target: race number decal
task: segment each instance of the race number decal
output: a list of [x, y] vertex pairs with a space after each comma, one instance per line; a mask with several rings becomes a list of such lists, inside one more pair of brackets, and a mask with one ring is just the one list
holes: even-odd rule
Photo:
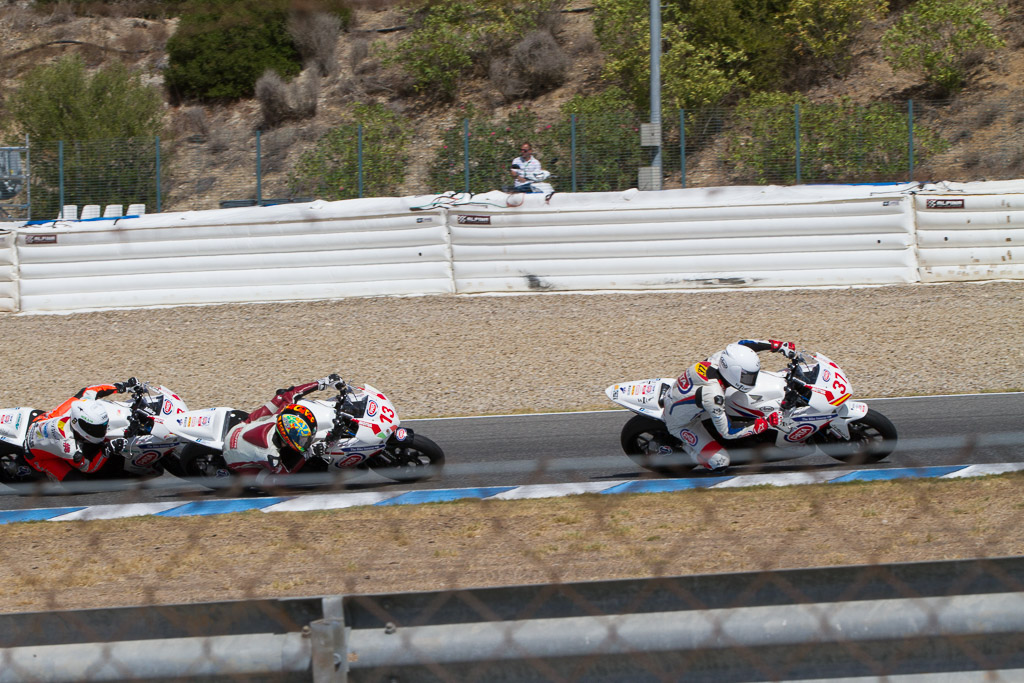
[[393, 419], [396, 413], [390, 408], [386, 406], [382, 405], [380, 408], [380, 420], [384, 422], [393, 423]]
[[700, 362], [702, 363], [697, 363], [694, 367], [696, 374], [703, 380], [707, 381], [707, 371], [709, 367], [706, 363]]

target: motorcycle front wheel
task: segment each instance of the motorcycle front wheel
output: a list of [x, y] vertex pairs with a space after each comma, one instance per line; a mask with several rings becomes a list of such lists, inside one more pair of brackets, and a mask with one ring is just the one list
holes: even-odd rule
[[640, 415], [635, 415], [623, 427], [620, 436], [621, 446], [626, 455], [638, 466], [666, 476], [677, 476], [692, 469], [692, 465], [688, 461], [688, 456], [683, 450], [679, 441], [669, 433], [663, 422]]
[[419, 434], [415, 434], [404, 442], [396, 442], [384, 451], [367, 462], [368, 467], [379, 474], [395, 481], [410, 483], [427, 479], [439, 473], [445, 462], [445, 456], [442, 449], [430, 439]]
[[829, 456], [840, 461], [853, 464], [867, 464], [879, 462], [890, 455], [896, 448], [898, 437], [896, 428], [889, 419], [879, 412], [870, 408], [864, 417], [849, 424], [850, 440], [845, 440], [828, 433], [822, 434], [816, 442], [817, 446]]

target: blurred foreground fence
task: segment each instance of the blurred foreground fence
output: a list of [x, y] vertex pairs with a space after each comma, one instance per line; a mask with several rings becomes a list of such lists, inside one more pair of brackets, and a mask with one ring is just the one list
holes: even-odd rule
[[248, 134], [204, 127], [201, 133], [167, 138], [94, 141], [29, 141], [20, 158], [0, 166], [28, 170], [32, 181], [0, 196], [0, 218], [53, 219], [66, 204], [74, 207], [143, 204], [149, 212], [189, 210], [272, 203], [313, 198], [329, 200], [460, 191], [480, 193], [511, 185], [510, 165], [522, 140], [530, 140], [559, 192], [588, 192], [761, 184], [843, 183], [1024, 178], [1024, 110], [1017, 101], [989, 101], [972, 107], [959, 101], [879, 102], [862, 105], [839, 101], [778, 106], [744, 106], [681, 111], [665, 117], [660, 138], [662, 167], [649, 171], [656, 147], [641, 145], [641, 119], [619, 112], [585, 116], [568, 114], [546, 123], [527, 111], [517, 111], [504, 120], [464, 118], [441, 132], [441, 144], [422, 149], [422, 139], [354, 126], [332, 130], [315, 139], [294, 127]]
[[481, 589], [232, 602], [27, 614], [0, 615], [0, 683], [29, 681], [204, 680], [419, 681], [663, 681], [696, 680], [735, 681], [837, 679], [852, 681], [1019, 680], [1024, 676], [1024, 558], [1009, 558], [724, 574]]

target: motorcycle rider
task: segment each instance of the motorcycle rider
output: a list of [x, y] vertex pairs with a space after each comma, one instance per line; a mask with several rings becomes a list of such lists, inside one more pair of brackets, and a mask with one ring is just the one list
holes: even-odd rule
[[106, 436], [109, 420], [106, 409], [96, 401], [79, 399], [72, 403], [66, 414], [33, 422], [28, 434], [26, 444], [26, 460], [30, 466], [59, 482], [86, 479], [85, 475], [95, 474], [112, 458], [119, 457], [128, 442], [121, 437], [107, 442]]
[[[777, 412], [765, 417], [760, 417], [751, 425], [744, 427], [734, 427], [725, 411], [725, 393], [729, 387], [748, 393], [755, 385], [761, 367], [757, 352], [769, 350], [780, 353], [791, 359], [797, 354], [793, 342], [783, 342], [776, 340], [743, 340], [732, 344], [684, 371], [666, 394], [664, 400], [664, 419], [669, 432], [679, 439], [697, 466], [710, 471], [722, 471], [730, 465], [730, 459], [726, 449], [719, 443], [718, 438], [730, 440], [761, 433], [771, 427], [778, 425], [780, 416]], [[701, 423], [709, 415], [718, 434], [710, 434]]]
[[54, 409], [35, 418], [26, 437], [26, 462], [36, 470], [59, 482], [84, 479], [85, 475], [97, 473], [112, 457], [120, 456], [127, 442], [122, 437], [107, 442], [106, 437], [109, 419], [106, 409], [94, 400], [116, 393], [124, 393], [139, 383], [133, 376], [125, 382], [96, 385], [85, 387]]
[[317, 431], [317, 420], [309, 409], [297, 403], [300, 398], [312, 392], [332, 387], [339, 389], [345, 385], [339, 374], [332, 374], [316, 381], [279, 390], [269, 402], [253, 411], [246, 420], [230, 430], [227, 437], [228, 442], [223, 454], [226, 464], [237, 473], [255, 475], [257, 486], [272, 474], [289, 474], [299, 471], [309, 458], [323, 455], [327, 451], [324, 441], [314, 442]]

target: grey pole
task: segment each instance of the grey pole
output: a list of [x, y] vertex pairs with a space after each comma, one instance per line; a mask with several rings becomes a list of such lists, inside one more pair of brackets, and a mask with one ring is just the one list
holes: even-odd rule
[[796, 184], [801, 184], [801, 155], [800, 122], [800, 110], [799, 103], [795, 103], [794, 105], [795, 127], [795, 160]]
[[914, 156], [914, 122], [913, 103], [912, 99], [908, 99], [907, 107], [908, 123], [908, 182], [913, 182], [914, 166], [915, 161]]
[[156, 185], [156, 212], [160, 213], [162, 209], [161, 206], [161, 168], [160, 145], [160, 140], [159, 136], [155, 136], [155, 145]]
[[63, 209], [65, 202], [64, 162], [64, 141], [61, 139], [58, 143], [58, 155], [59, 177], [59, 200], [58, 215], [62, 215]]
[[464, 191], [469, 194], [470, 191], [470, 176], [469, 143], [469, 121], [467, 117], [463, 122], [464, 171]]
[[577, 143], [576, 124], [576, 114], [572, 113], [570, 121], [571, 129], [571, 152], [570, 156], [571, 160], [571, 184], [572, 192], [577, 192], [576, 158], [576, 147]]
[[685, 112], [683, 108], [680, 108], [679, 114], [680, 134], [680, 154], [681, 182], [681, 187], [685, 189], [686, 187], [686, 162], [685, 139]]
[[358, 178], [358, 197], [362, 199], [364, 190], [363, 185], [363, 126], [360, 122], [357, 129], [357, 164], [358, 170], [357, 174]]
[[661, 188], [662, 168], [662, 151], [660, 138], [661, 122], [661, 95], [660, 72], [661, 38], [660, 0], [650, 0], [650, 121], [652, 125], [659, 133], [659, 138], [651, 164], [657, 175], [658, 181], [656, 187]]
[[256, 133], [256, 202], [257, 206], [262, 205], [261, 178], [261, 131], [257, 130]]

